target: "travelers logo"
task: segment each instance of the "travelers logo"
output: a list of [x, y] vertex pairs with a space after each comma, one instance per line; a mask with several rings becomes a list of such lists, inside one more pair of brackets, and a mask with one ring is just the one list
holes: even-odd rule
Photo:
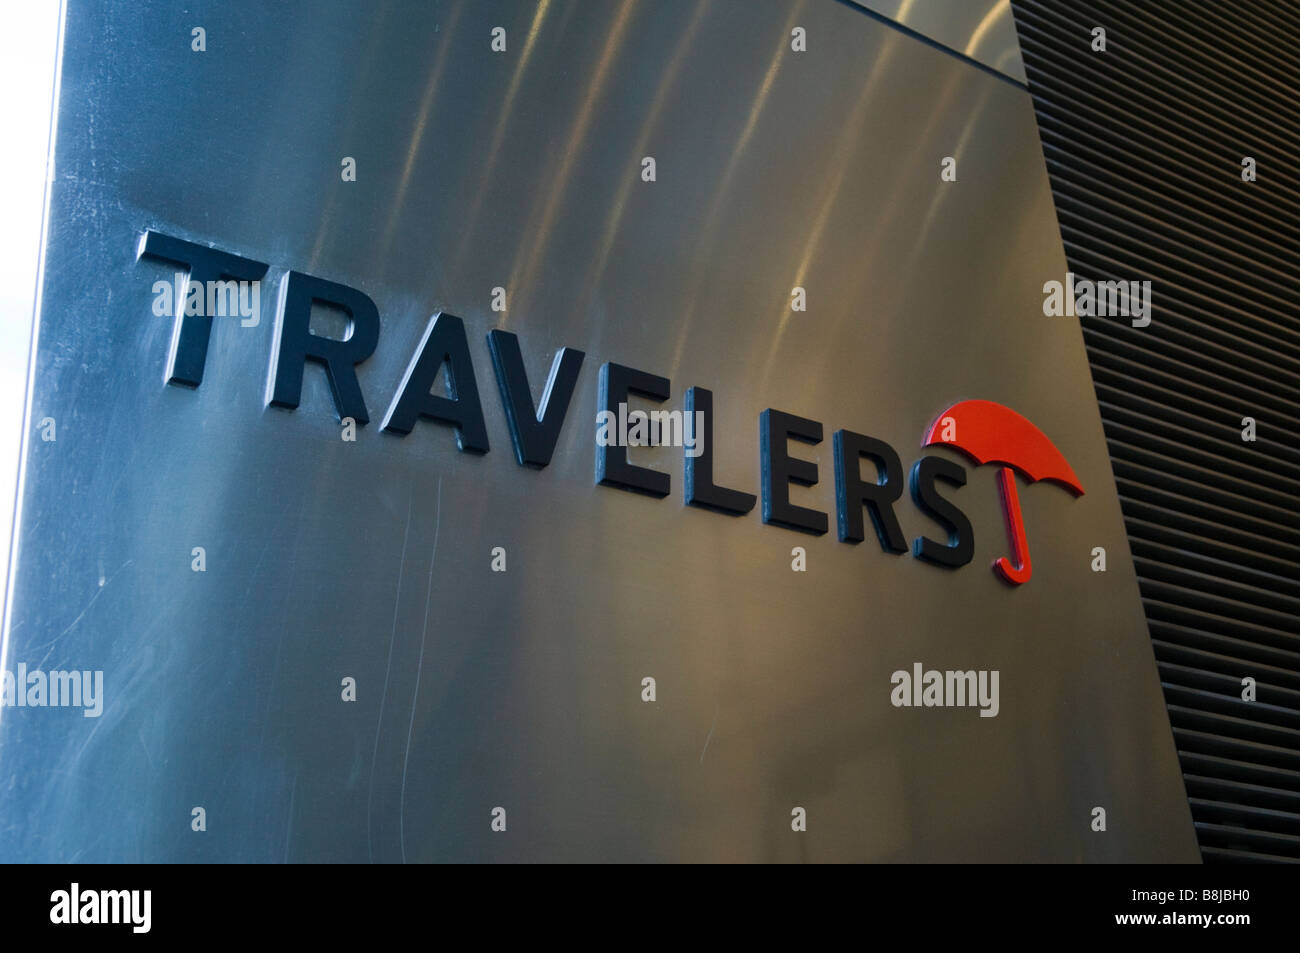
[[[744, 517], [759, 503], [763, 523], [814, 536], [829, 532], [828, 512], [792, 501], [790, 486], [809, 488], [820, 483], [819, 463], [796, 454], [794, 444], [813, 446], [823, 443], [823, 423], [770, 407], [758, 413], [758, 493], [715, 483], [714, 393], [701, 385], [687, 386], [682, 393], [682, 411], [629, 411], [630, 399], [659, 405], [672, 399], [672, 381], [649, 371], [608, 361], [600, 365], [596, 398], [595, 483], [661, 499], [673, 492], [670, 472], [631, 461], [628, 448], [671, 445], [683, 447], [683, 503], [717, 513]], [[955, 491], [966, 484], [966, 468], [937, 454], [922, 456], [906, 471], [896, 450], [884, 440], [842, 428], [831, 433], [835, 511], [839, 541], [863, 543], [868, 513], [883, 553], [905, 554], [949, 570], [968, 564], [974, 555], [972, 522], [954, 500], [940, 491], [940, 483]], [[290, 411], [299, 406], [306, 364], [320, 365], [327, 376], [345, 442], [353, 442], [370, 417], [357, 369], [379, 347], [382, 327], [376, 303], [361, 290], [288, 269], [280, 279], [265, 402]], [[952, 404], [924, 434], [921, 447], [945, 446], [983, 463], [1001, 463], [998, 481], [1012, 555], [995, 560], [994, 572], [1013, 586], [1028, 582], [1032, 570], [1015, 473], [1031, 482], [1052, 480], [1079, 496], [1084, 489], [1063, 455], [1034, 424], [1005, 406], [981, 399]], [[426, 423], [452, 428], [459, 451], [484, 455], [490, 450], [483, 407], [464, 321], [451, 313], [433, 313], [379, 427], [399, 440]], [[160, 284], [177, 290], [170, 307], [155, 306], [154, 313], [175, 320], [164, 380], [173, 385], [197, 389], [203, 380], [215, 317], [207, 307], [180, 307], [181, 289], [261, 281], [269, 265], [151, 230], [140, 237], [137, 258], [185, 267], [188, 276]], [[516, 334], [495, 328], [485, 336], [517, 464], [537, 470], [550, 465], [586, 354], [570, 346], [557, 349], [540, 401], [535, 401]], [[894, 508], [909, 490], [912, 504], [941, 531], [937, 538], [917, 534], [909, 544]], [[315, 333], [311, 327], [311, 310], [319, 303], [345, 312], [349, 328], [341, 339]], [[444, 394], [433, 392], [441, 374]]]
[[1083, 494], [1083, 488], [1066, 459], [1049, 439], [1027, 419], [1005, 406], [982, 400], [967, 400], [951, 406], [930, 429], [923, 440], [923, 446], [944, 445], [965, 453], [979, 464], [1001, 463], [998, 482], [1013, 558], [1001, 557], [994, 562], [994, 570], [1008, 582], [1017, 585], [1027, 582], [1031, 575], [1031, 564], [1014, 471], [1019, 471], [1032, 482], [1045, 480], [1059, 483], [1077, 496]]

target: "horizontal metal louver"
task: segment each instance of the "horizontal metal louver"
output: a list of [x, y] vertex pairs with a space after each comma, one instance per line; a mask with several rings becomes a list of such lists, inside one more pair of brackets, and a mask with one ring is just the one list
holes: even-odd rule
[[[1231, 5], [1202, 0], [1174, 5], [1139, 0], [1012, 0], [1069, 267], [1082, 279], [1152, 281], [1153, 321], [1143, 329], [1120, 317], [1080, 318], [1191, 809], [1205, 861], [1300, 861], [1300, 441], [1300, 132], [1300, 7], [1289, 0], [1261, 0]], [[1257, 698], [1242, 700], [1244, 677], [1256, 679]], [[1257, 180], [1243, 180], [1243, 159], [1255, 159]], [[1256, 420], [1256, 441], [1243, 439], [1245, 417]], [[1105, 51], [1093, 49], [1097, 27], [1105, 30]]]

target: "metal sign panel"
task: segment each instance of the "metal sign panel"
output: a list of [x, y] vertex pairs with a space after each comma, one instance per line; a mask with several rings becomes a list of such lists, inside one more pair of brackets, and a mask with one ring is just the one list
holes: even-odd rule
[[[489, 860], [1193, 860], [1197, 857], [1077, 322], [1043, 316], [1042, 285], [1066, 272], [1030, 101], [1024, 90], [843, 4], [786, 5], [647, 3], [199, 4], [188, 10], [84, 1], [67, 9], [50, 213], [3, 662], [18, 691], [37, 673], [90, 672], [81, 705], [0, 708], [0, 856], [7, 860], [382, 861]], [[691, 410], [711, 391], [711, 480], [684, 448], [634, 446], [626, 458], [667, 495], [612, 486], [629, 473], [597, 445], [597, 412], [630, 381], [632, 408]], [[197, 382], [177, 303], [178, 239], [262, 264], [256, 313], [212, 317]], [[940, 412], [984, 400], [1020, 414], [1066, 459], [1084, 495], [973, 460]], [[548, 466], [519, 465], [522, 412], [502, 397], [512, 339], [536, 401], [561, 347], [584, 352]], [[890, 484], [898, 533], [841, 541], [876, 480], [867, 448], [891, 447], [918, 485]], [[284, 358], [307, 339], [312, 334], [374, 349], [354, 370]], [[473, 381], [485, 430], [421, 417], [449, 376], [462, 413]], [[757, 497], [744, 515], [685, 505], [686, 462], [694, 461], [693, 493], [710, 484]], [[1008, 538], [999, 486], [1009, 473], [1034, 575]], [[929, 671], [973, 674], [964, 703], [949, 678], [931, 697]], [[836, 449], [863, 469], [839, 474], [852, 505], [837, 506]], [[340, 415], [359, 401], [370, 421], [350, 432]], [[948, 534], [943, 501], [970, 523]], [[821, 513], [825, 534], [788, 529]]]

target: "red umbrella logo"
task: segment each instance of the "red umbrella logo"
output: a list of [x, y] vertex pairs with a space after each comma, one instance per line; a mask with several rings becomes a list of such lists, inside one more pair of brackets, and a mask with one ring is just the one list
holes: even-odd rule
[[979, 464], [1000, 463], [998, 482], [1013, 558], [1000, 557], [992, 564], [995, 571], [1010, 583], [1017, 585], [1027, 582], [1031, 575], [1031, 561], [1016, 487], [1015, 470], [1024, 475], [1030, 483], [1046, 479], [1061, 484], [1079, 497], [1084, 491], [1075, 473], [1056, 446], [1029, 420], [1005, 406], [985, 400], [969, 400], [956, 403], [943, 412], [925, 435], [922, 446], [943, 445], [965, 453]]

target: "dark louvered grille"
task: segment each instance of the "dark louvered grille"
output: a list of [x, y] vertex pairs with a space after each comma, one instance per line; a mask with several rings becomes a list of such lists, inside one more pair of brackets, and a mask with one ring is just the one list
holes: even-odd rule
[[[1242, 3], [1117, 0], [1012, 0], [1069, 266], [1080, 278], [1153, 281], [1153, 324], [1140, 330], [1121, 317], [1081, 319], [1160, 674], [1203, 856], [1208, 861], [1300, 861], [1300, 310], [1300, 10], [1292, 0], [1252, 0]], [[1248, 155], [1258, 161], [1258, 181], [1243, 182], [1240, 161]], [[1257, 419], [1257, 442], [1242, 441], [1242, 417]], [[1244, 676], [1257, 679], [1257, 700], [1241, 699]], [[1092, 28], [1106, 29], [1106, 52], [1092, 50]]]

